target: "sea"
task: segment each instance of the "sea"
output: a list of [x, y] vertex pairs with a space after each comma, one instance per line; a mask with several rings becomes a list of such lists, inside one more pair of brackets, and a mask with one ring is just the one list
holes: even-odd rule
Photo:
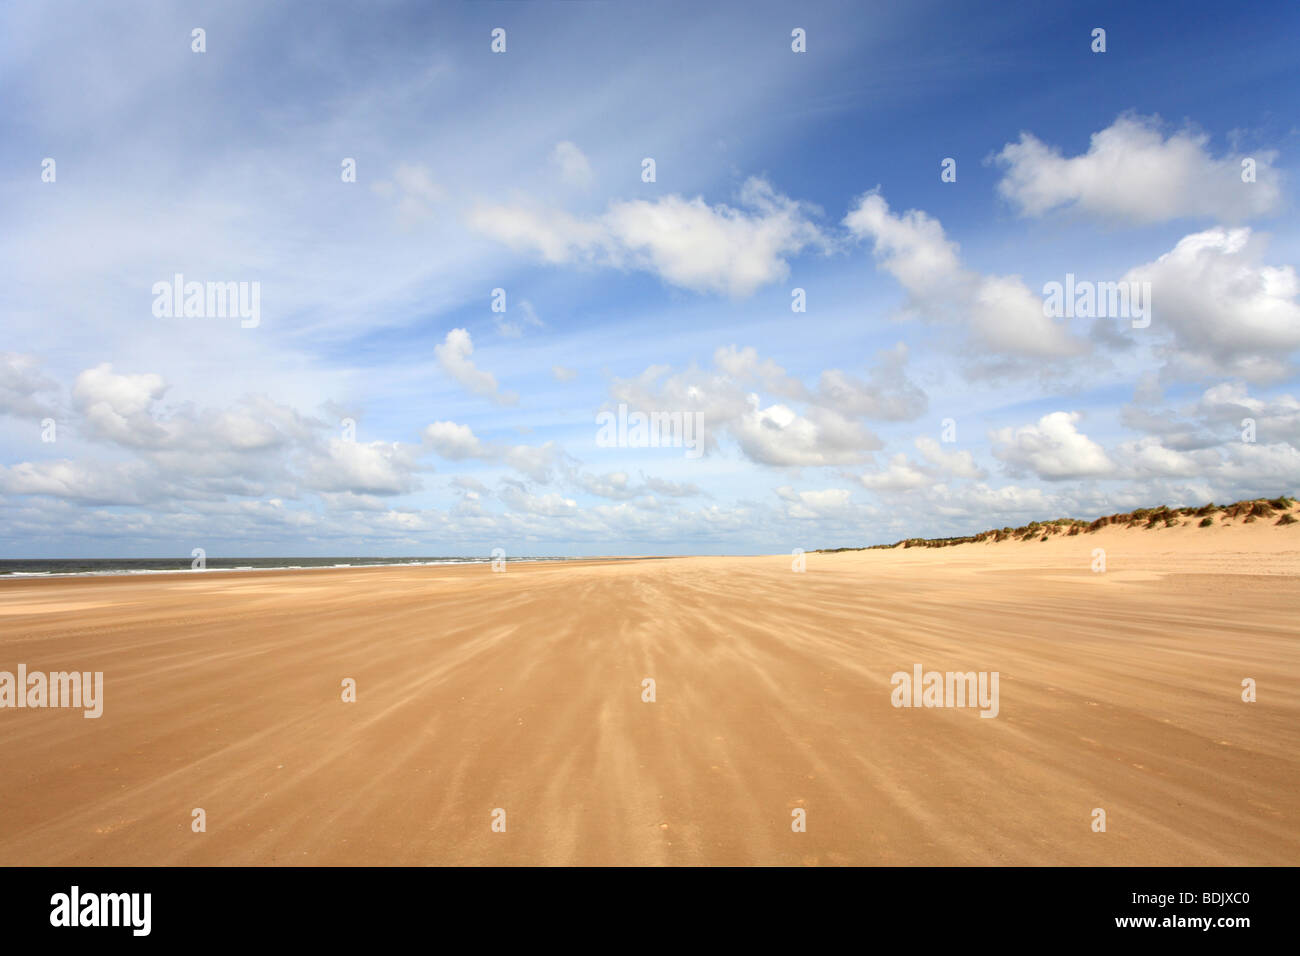
[[[74, 558], [62, 559], [0, 559], [0, 578], [144, 574], [165, 573], [198, 573], [191, 558], [157, 558], [97, 559]], [[208, 572], [332, 568], [357, 568], [383, 566], [422, 566], [490, 563], [493, 558], [484, 556], [412, 557], [288, 557], [228, 558], [207, 556], [202, 570]], [[522, 562], [580, 560], [570, 556], [507, 557], [506, 564]]]

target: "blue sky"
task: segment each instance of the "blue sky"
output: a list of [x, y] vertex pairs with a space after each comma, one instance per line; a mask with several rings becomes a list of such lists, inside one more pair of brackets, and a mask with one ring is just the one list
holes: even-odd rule
[[[1300, 342], [1294, 188], [1300, 136], [1294, 56], [1300, 12], [1293, 3], [1221, 4], [626, 4], [569, 2], [330, 5], [9, 3], [1, 13], [0, 244], [0, 556], [231, 555], [742, 553], [853, 545], [1154, 505], [1222, 500], [1300, 490], [1300, 416], [1294, 358]], [[619, 405], [701, 417], [709, 447], [699, 458], [672, 447], [599, 447], [596, 416]], [[190, 281], [258, 283], [261, 311], [255, 328], [227, 316], [156, 317], [152, 287], [180, 272]], [[1044, 283], [1078, 280], [1151, 284], [1150, 326], [1113, 314], [1062, 319], [1042, 314]], [[956, 159], [956, 181], [941, 181], [942, 159]], [[506, 52], [491, 51], [493, 29], [506, 30]], [[806, 52], [792, 51], [792, 29], [806, 31]], [[1106, 30], [1106, 52], [1092, 52], [1094, 28]], [[791, 312], [793, 289], [804, 289], [806, 312]]]

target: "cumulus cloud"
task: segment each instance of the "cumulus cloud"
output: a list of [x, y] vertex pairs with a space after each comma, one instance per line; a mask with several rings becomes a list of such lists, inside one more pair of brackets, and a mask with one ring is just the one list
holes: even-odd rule
[[331, 438], [322, 454], [312, 457], [307, 465], [304, 480], [309, 487], [324, 492], [349, 492], [359, 495], [396, 495], [410, 492], [419, 487], [414, 473], [418, 468], [416, 448], [400, 443], [379, 441], [364, 443]]
[[158, 405], [169, 389], [163, 377], [152, 373], [129, 374], [116, 372], [107, 362], [79, 374], [71, 391], [82, 434], [92, 440], [146, 453], [170, 469], [198, 473], [208, 466], [219, 471], [238, 458], [248, 463], [262, 452], [311, 448], [323, 422], [302, 416], [297, 411], [259, 396], [242, 396], [225, 408], [197, 407], [189, 403], [164, 409]]
[[799, 467], [844, 464], [859, 461], [872, 450], [881, 447], [879, 439], [867, 428], [833, 410], [811, 405], [802, 416], [786, 405], [778, 403], [763, 407], [759, 395], [751, 394], [747, 399], [747, 411], [726, 423], [747, 458], [761, 464]]
[[549, 517], [572, 515], [577, 511], [577, 503], [574, 499], [564, 497], [554, 492], [541, 495], [535, 495], [529, 492], [521, 485], [511, 482], [504, 482], [496, 495], [509, 507], [514, 510], [531, 514]]
[[441, 366], [447, 374], [470, 392], [502, 405], [513, 405], [518, 403], [518, 393], [500, 391], [495, 376], [477, 367], [472, 358], [474, 349], [472, 339], [468, 331], [462, 328], [456, 328], [448, 332], [443, 342], [434, 348], [435, 354]]
[[640, 482], [633, 481], [626, 472], [617, 471], [598, 475], [583, 472], [576, 475], [574, 479], [577, 486], [583, 491], [594, 496], [614, 500], [652, 499], [656, 494], [671, 498], [683, 498], [703, 495], [701, 489], [692, 483], [680, 483], [652, 477], [644, 479]]
[[924, 391], [906, 377], [905, 370], [909, 357], [908, 347], [901, 342], [877, 354], [878, 362], [864, 382], [837, 369], [825, 370], [820, 377], [817, 392], [817, 402], [849, 414], [880, 421], [911, 421], [928, 411], [928, 397]]
[[733, 345], [718, 348], [713, 355], [714, 365], [728, 377], [744, 384], [759, 384], [765, 391], [784, 397], [800, 400], [808, 399], [808, 391], [800, 381], [788, 375], [785, 370], [770, 359], [761, 359], [754, 347], [739, 348]]
[[[611, 387], [611, 397], [633, 409], [677, 411], [702, 415], [705, 449], [717, 449], [720, 436], [731, 436], [749, 461], [780, 467], [812, 467], [860, 462], [881, 446], [880, 440], [851, 413], [831, 406], [835, 397], [809, 390], [774, 363], [760, 359], [755, 350], [726, 347], [715, 352], [715, 369], [708, 371], [693, 368], [672, 375], [666, 366], [651, 366], [638, 378], [616, 380]], [[788, 400], [766, 403], [753, 384]]]
[[939, 443], [928, 437], [920, 436], [914, 443], [923, 461], [909, 460], [905, 453], [895, 453], [883, 468], [851, 476], [869, 490], [891, 496], [905, 495], [938, 485], [952, 478], [983, 479], [988, 475], [977, 463], [969, 450], [947, 450]]
[[[704, 428], [704, 447], [715, 450], [721, 437], [730, 436], [749, 461], [779, 467], [811, 467], [852, 464], [866, 460], [883, 444], [862, 420], [907, 420], [922, 414], [928, 406], [927, 395], [904, 374], [909, 352], [901, 343], [878, 354], [878, 360], [863, 380], [836, 368], [822, 372], [816, 387], [811, 389], [772, 360], [763, 358], [751, 347], [726, 346], [715, 350], [712, 370], [694, 368], [673, 375], [667, 366], [651, 366], [638, 378], [615, 380], [610, 396], [632, 408], [700, 413]], [[780, 400], [764, 400], [764, 393]]]
[[1197, 403], [1196, 411], [1207, 424], [1220, 425], [1235, 438], [1239, 437], [1244, 421], [1249, 418], [1254, 425], [1256, 441], [1268, 443], [1282, 441], [1300, 448], [1300, 400], [1289, 394], [1283, 394], [1267, 399], [1251, 396], [1245, 383], [1220, 383], [1206, 390]]
[[802, 520], [809, 520], [828, 517], [845, 516], [854, 510], [850, 490], [836, 488], [796, 492], [791, 486], [783, 486], [775, 490], [777, 495], [787, 502], [786, 512], [789, 517]]
[[151, 416], [151, 406], [166, 392], [166, 385], [161, 376], [154, 374], [127, 375], [115, 373], [110, 363], [103, 363], [97, 367], [81, 372], [73, 388], [73, 398], [84, 419], [84, 426], [90, 436], [136, 447], [155, 447], [167, 437], [167, 430]]
[[1064, 322], [1045, 316], [1042, 297], [1030, 290], [1018, 276], [982, 276], [962, 266], [956, 243], [947, 238], [940, 223], [917, 209], [895, 216], [882, 196], [875, 191], [862, 196], [843, 221], [855, 238], [872, 240], [877, 264], [896, 278], [909, 295], [912, 312], [930, 320], [958, 324], [968, 329], [976, 347], [984, 350], [986, 359], [1007, 356], [1053, 360], [1084, 353], [1088, 344], [1070, 334]]
[[1138, 440], [1121, 443], [1112, 454], [1118, 463], [1116, 476], [1132, 481], [1122, 493], [1136, 504], [1158, 500], [1173, 503], [1215, 500], [1223, 501], [1280, 494], [1293, 494], [1300, 489], [1300, 449], [1285, 441], [1261, 442], [1226, 441], [1217, 447], [1183, 450], [1170, 448], [1157, 436], [1148, 436]]
[[1005, 428], [989, 433], [994, 445], [992, 454], [1004, 462], [1011, 473], [1030, 472], [1045, 480], [1058, 481], [1066, 479], [1109, 476], [1115, 472], [1115, 466], [1103, 448], [1076, 429], [1081, 413], [1060, 411], [1044, 415], [1037, 423], [1017, 428]]
[[141, 462], [111, 463], [63, 460], [24, 462], [8, 467], [0, 466], [0, 492], [17, 495], [38, 495], [66, 499], [89, 505], [142, 505], [156, 500], [160, 487], [158, 480]]
[[44, 396], [57, 390], [57, 383], [39, 371], [40, 364], [34, 356], [8, 352], [0, 352], [0, 414], [18, 416], [43, 417], [54, 414], [53, 398]]
[[596, 496], [616, 500], [626, 500], [635, 497], [640, 493], [636, 486], [631, 482], [627, 473], [623, 472], [611, 472], [600, 476], [583, 473], [578, 476], [578, 481], [583, 490]]
[[1236, 442], [1223, 446], [1224, 458], [1207, 476], [1219, 488], [1232, 489], [1241, 497], [1271, 495], [1277, 494], [1280, 488], [1284, 493], [1293, 495], [1300, 491], [1300, 449], [1284, 442], [1264, 443]]
[[1106, 220], [1146, 223], [1201, 216], [1233, 221], [1269, 214], [1280, 209], [1282, 192], [1273, 150], [1254, 152], [1256, 182], [1242, 182], [1242, 156], [1234, 153], [1215, 160], [1208, 150], [1209, 136], [1186, 129], [1163, 137], [1159, 118], [1128, 115], [1118, 118], [1111, 126], [1092, 135], [1087, 153], [1068, 158], [1025, 131], [1016, 143], [1008, 143], [995, 159], [1007, 169], [997, 189], [1025, 215], [1039, 216], [1064, 206]]
[[1115, 457], [1121, 462], [1124, 472], [1131, 476], [1154, 477], [1184, 477], [1201, 475], [1207, 472], [1211, 466], [1220, 462], [1219, 456], [1211, 450], [1185, 451], [1166, 447], [1158, 436], [1149, 436], [1138, 440], [1121, 443], [1115, 451]]
[[70, 498], [91, 503], [155, 503], [162, 500], [207, 501], [281, 494], [297, 497], [301, 489], [320, 493], [328, 504], [365, 506], [364, 496], [405, 494], [418, 489], [418, 447], [397, 442], [356, 443], [327, 435], [327, 424], [260, 396], [242, 396], [224, 408], [198, 407], [190, 403], [165, 408], [161, 403], [169, 388], [163, 377], [152, 373], [121, 373], [107, 362], [78, 374], [72, 390], [72, 427], [82, 437], [134, 457], [130, 461], [101, 464], [78, 461], [22, 463], [7, 469], [3, 488], [10, 493]]
[[1172, 374], [1196, 377], [1235, 376], [1254, 382], [1274, 381], [1295, 373], [1291, 355], [1300, 345], [1300, 287], [1294, 267], [1262, 265], [1263, 241], [1246, 227], [1227, 229], [1219, 227], [1183, 237], [1174, 248], [1154, 261], [1128, 271], [1124, 281], [1150, 281], [1154, 330], [1166, 330], [1173, 337]]
[[918, 437], [914, 443], [924, 459], [940, 474], [957, 478], [980, 479], [987, 477], [986, 472], [977, 465], [970, 450], [945, 450], [941, 444], [928, 437]]
[[894, 454], [884, 469], [859, 475], [858, 479], [865, 488], [874, 491], [894, 492], [909, 491], [925, 487], [933, 483], [933, 477], [908, 460], [904, 453]]
[[463, 460], [472, 459], [505, 464], [540, 482], [549, 482], [554, 468], [567, 463], [567, 457], [554, 441], [539, 446], [515, 445], [482, 442], [468, 426], [449, 421], [438, 421], [426, 426], [423, 431], [424, 445], [446, 460]]
[[822, 371], [816, 388], [811, 390], [770, 359], [760, 359], [754, 347], [739, 349], [735, 345], [719, 348], [714, 355], [714, 365], [728, 376], [743, 384], [760, 386], [765, 392], [802, 402], [808, 402], [847, 416], [882, 421], [905, 421], [917, 418], [928, 410], [928, 395], [905, 375], [910, 352], [902, 342], [876, 353], [877, 364], [870, 369], [865, 380], [838, 369]]
[[1256, 441], [1261, 443], [1284, 442], [1300, 448], [1300, 400], [1290, 394], [1281, 394], [1266, 399], [1251, 395], [1245, 382], [1223, 382], [1207, 388], [1194, 402], [1176, 407], [1163, 407], [1161, 394], [1142, 387], [1136, 390], [1133, 401], [1122, 409], [1121, 420], [1127, 427], [1158, 437], [1162, 446], [1179, 451], [1190, 451], [1240, 441], [1248, 421], [1253, 424]]
[[1006, 523], [1017, 524], [1030, 519], [1071, 515], [1079, 510], [1076, 498], [1070, 495], [1054, 494], [1040, 488], [1011, 485], [996, 487], [981, 482], [957, 487], [937, 485], [912, 507], [914, 511], [923, 513], [927, 508], [944, 517], [965, 519], [965, 530], [969, 532], [981, 530]]
[[742, 187], [739, 198], [742, 209], [671, 195], [653, 200], [613, 201], [602, 215], [582, 220], [563, 212], [519, 206], [481, 205], [469, 214], [470, 227], [517, 250], [534, 253], [551, 264], [586, 263], [621, 269], [647, 271], [675, 286], [702, 293], [714, 293], [739, 298], [753, 294], [759, 287], [785, 278], [789, 272], [788, 259], [811, 247], [828, 247], [828, 241], [812, 221], [810, 208], [776, 192], [764, 179], [750, 178]]
[[426, 426], [423, 433], [425, 441], [442, 457], [449, 460], [489, 457], [489, 452], [468, 426], [449, 421], [438, 421]]

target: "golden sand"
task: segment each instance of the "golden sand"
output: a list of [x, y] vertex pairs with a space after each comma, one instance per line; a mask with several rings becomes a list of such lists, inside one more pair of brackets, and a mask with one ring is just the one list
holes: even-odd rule
[[[807, 555], [806, 573], [793, 573], [791, 556], [517, 564], [498, 574], [483, 565], [0, 581], [0, 669], [104, 671], [104, 715], [95, 721], [74, 710], [0, 709], [0, 864], [1295, 864], [1300, 861], [1300, 527], [1261, 522], [1203, 529], [1192, 518], [1181, 528], [1128, 529], [1023, 542]], [[890, 676], [919, 664], [928, 670], [1000, 672], [1000, 710], [993, 720], [970, 708], [894, 708]], [[793, 809], [806, 809], [806, 832], [792, 832]], [[1242, 701], [1244, 678], [1257, 681], [1257, 702]], [[356, 680], [357, 702], [342, 701], [343, 679]], [[206, 811], [207, 832], [192, 832], [193, 809]], [[1093, 809], [1106, 810], [1107, 832], [1092, 831]], [[506, 810], [506, 832], [492, 832], [493, 809]], [[1106, 550], [1106, 572], [1093, 572], [1093, 548]], [[642, 701], [644, 678], [655, 680], [655, 702]]]

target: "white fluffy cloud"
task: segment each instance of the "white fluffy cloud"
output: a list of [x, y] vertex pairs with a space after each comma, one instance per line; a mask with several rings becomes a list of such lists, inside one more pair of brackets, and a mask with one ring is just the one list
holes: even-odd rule
[[[883, 445], [861, 419], [914, 419], [927, 408], [926, 395], [903, 374], [908, 351], [902, 347], [885, 350], [864, 382], [840, 370], [823, 371], [817, 387], [811, 390], [769, 359], [762, 359], [754, 349], [729, 346], [716, 350], [712, 370], [689, 369], [672, 375], [666, 366], [651, 366], [638, 378], [615, 380], [610, 397], [635, 409], [701, 413], [707, 449], [717, 448], [720, 437], [731, 436], [749, 461], [779, 467], [812, 467], [860, 463]], [[766, 402], [757, 389], [783, 400]]]
[[152, 418], [151, 407], [167, 390], [162, 376], [154, 374], [123, 375], [114, 372], [111, 364], [104, 363], [79, 374], [73, 389], [73, 397], [84, 418], [85, 427], [92, 436], [135, 447], [155, 446], [165, 435], [165, 429]]
[[143, 464], [137, 462], [108, 464], [100, 462], [74, 461], [63, 459], [34, 462], [22, 462], [8, 467], [0, 466], [0, 492], [17, 495], [38, 495], [71, 500], [84, 504], [117, 505], [142, 505], [156, 499], [159, 488], [158, 481]]
[[57, 390], [57, 384], [39, 371], [39, 362], [33, 356], [8, 352], [0, 352], [0, 414], [19, 416], [43, 417], [53, 413], [53, 402], [41, 396]]
[[751, 178], [742, 187], [739, 198], [744, 210], [671, 195], [654, 200], [613, 201], [601, 216], [582, 220], [560, 211], [536, 209], [524, 206], [482, 205], [470, 212], [470, 228], [519, 250], [533, 252], [552, 264], [578, 262], [651, 272], [673, 285], [694, 291], [746, 297], [762, 286], [788, 276], [788, 259], [809, 247], [828, 245], [804, 206], [778, 193], [763, 179]]
[[565, 461], [566, 456], [553, 441], [538, 446], [514, 445], [482, 442], [468, 426], [448, 421], [430, 423], [422, 432], [426, 446], [443, 458], [449, 460], [464, 460], [471, 459], [502, 463], [527, 475], [537, 482], [550, 481], [553, 469]]
[[878, 364], [870, 371], [866, 380], [860, 380], [837, 369], [825, 370], [820, 377], [816, 394], [818, 403], [846, 414], [881, 421], [908, 421], [916, 419], [927, 411], [929, 403], [926, 393], [906, 377], [905, 368], [909, 359], [909, 349], [901, 341], [892, 348], [883, 350], [877, 356]]
[[424, 430], [424, 437], [427, 443], [442, 457], [449, 460], [462, 460], [472, 458], [488, 457], [489, 452], [468, 426], [449, 421], [440, 421], [429, 424]]
[[984, 360], [1007, 356], [1044, 359], [1062, 358], [1083, 353], [1087, 345], [1070, 335], [1064, 323], [1044, 315], [1043, 301], [1016, 276], [982, 276], [961, 266], [957, 244], [947, 238], [940, 223], [919, 210], [911, 210], [899, 216], [892, 213], [883, 197], [874, 191], [863, 196], [843, 221], [854, 237], [872, 240], [877, 263], [895, 277], [908, 293], [914, 310], [928, 319], [964, 325], [970, 331], [975, 347], [982, 350]]
[[1115, 465], [1102, 447], [1077, 430], [1076, 424], [1081, 418], [1080, 412], [1060, 412], [1047, 413], [1037, 423], [1017, 428], [1007, 428], [990, 432], [994, 456], [1002, 460], [1013, 473], [1031, 472], [1044, 480], [1053, 481], [1068, 479], [1106, 476], [1115, 472]]
[[912, 492], [937, 485], [949, 478], [982, 479], [987, 477], [987, 473], [977, 465], [970, 450], [945, 450], [941, 444], [923, 435], [915, 440], [915, 445], [925, 463], [911, 462], [904, 453], [895, 453], [884, 468], [854, 476], [866, 488], [875, 492], [893, 495]]
[[996, 155], [1007, 170], [997, 189], [1025, 215], [1037, 216], [1061, 207], [1071, 207], [1102, 219], [1149, 223], [1200, 216], [1236, 221], [1277, 211], [1281, 203], [1281, 188], [1273, 151], [1251, 153], [1256, 165], [1256, 182], [1242, 182], [1242, 155], [1231, 154], [1217, 160], [1207, 151], [1208, 136], [1185, 129], [1164, 138], [1157, 117], [1122, 116], [1109, 127], [1092, 135], [1087, 153], [1069, 158], [1026, 132]]
[[1263, 241], [1246, 227], [1230, 229], [1215, 228], [1183, 237], [1175, 247], [1156, 260], [1128, 271], [1125, 281], [1150, 281], [1154, 331], [1168, 330], [1174, 341], [1174, 365], [1179, 373], [1196, 377], [1237, 376], [1253, 382], [1275, 381], [1295, 372], [1290, 356], [1300, 345], [1300, 287], [1294, 267], [1262, 265]]
[[1220, 460], [1219, 456], [1212, 450], [1185, 451], [1169, 448], [1163, 445], [1157, 436], [1150, 436], [1133, 442], [1121, 443], [1115, 454], [1127, 471], [1142, 477], [1190, 477], [1207, 474]]
[[791, 486], [782, 486], [775, 490], [777, 495], [787, 502], [786, 514], [793, 519], [808, 520], [831, 517], [846, 517], [854, 511], [850, 490], [836, 488], [796, 492]]
[[[1244, 382], [1223, 382], [1207, 388], [1195, 401], [1179, 407], [1161, 407], [1161, 394], [1139, 389], [1132, 404], [1124, 407], [1121, 420], [1128, 427], [1155, 437], [1161, 448], [1182, 452], [1194, 452], [1215, 447], [1230, 447], [1243, 442], [1243, 436], [1250, 435], [1260, 445], [1283, 443], [1300, 449], [1300, 400], [1290, 394], [1279, 394], [1266, 399], [1252, 395]], [[1209, 468], [1215, 459], [1196, 458], [1197, 467]], [[1152, 447], [1148, 441], [1143, 447]]]
[[456, 328], [448, 332], [443, 343], [434, 347], [435, 355], [446, 373], [470, 392], [502, 405], [513, 405], [518, 403], [518, 393], [500, 391], [495, 376], [477, 367], [472, 358], [474, 349], [472, 339], [468, 331], [462, 328]]
[[893, 454], [885, 469], [860, 475], [858, 479], [866, 489], [879, 492], [902, 492], [923, 488], [933, 483], [934, 478], [908, 460], [904, 453]]
[[833, 410], [811, 405], [802, 416], [782, 403], [763, 407], [758, 395], [750, 394], [747, 411], [726, 423], [745, 455], [759, 464], [800, 467], [845, 464], [860, 461], [870, 451], [880, 447], [879, 439], [862, 425]]
[[971, 450], [945, 450], [941, 444], [928, 437], [920, 437], [914, 442], [922, 456], [939, 474], [958, 478], [981, 479], [987, 477], [986, 472], [976, 464]]
[[5, 470], [2, 488], [12, 494], [44, 495], [96, 503], [212, 502], [229, 497], [259, 497], [274, 494], [296, 497], [304, 489], [331, 496], [335, 503], [354, 501], [361, 505], [368, 496], [405, 494], [418, 489], [419, 446], [380, 441], [361, 443], [330, 436], [327, 424], [260, 396], [243, 396], [224, 408], [161, 405], [169, 386], [161, 376], [151, 373], [121, 374], [107, 362], [78, 374], [72, 389], [72, 412], [61, 433], [110, 447], [116, 455], [134, 455], [129, 461], [94, 462], [89, 460], [22, 462]]
[[506, 482], [498, 492], [498, 496], [507, 506], [516, 511], [548, 517], [556, 517], [574, 514], [577, 510], [577, 503], [574, 499], [564, 497], [554, 492], [541, 495], [534, 495], [518, 484]]
[[1284, 442], [1300, 448], [1300, 400], [1289, 394], [1282, 394], [1266, 400], [1251, 396], [1243, 383], [1220, 383], [1207, 389], [1198, 403], [1196, 411], [1208, 424], [1220, 424], [1236, 438], [1248, 418], [1254, 423], [1256, 440], [1263, 443]]
[[312, 458], [306, 469], [305, 484], [321, 492], [348, 492], [359, 495], [393, 495], [411, 492], [418, 486], [414, 472], [418, 469], [415, 447], [400, 443], [379, 441], [364, 443], [333, 438], [328, 443], [323, 453]]

